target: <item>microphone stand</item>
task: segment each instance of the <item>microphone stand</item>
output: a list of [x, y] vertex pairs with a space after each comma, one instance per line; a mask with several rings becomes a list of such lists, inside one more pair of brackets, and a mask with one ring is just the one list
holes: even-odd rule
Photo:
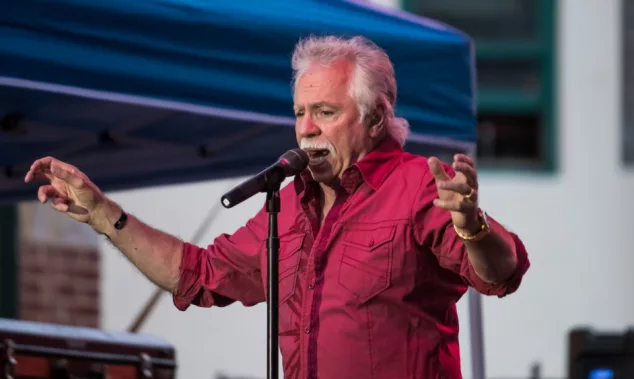
[[277, 175], [271, 175], [266, 178], [267, 195], [266, 198], [266, 210], [269, 214], [269, 226], [267, 242], [267, 276], [268, 274], [267, 287], [268, 298], [267, 305], [267, 335], [268, 339], [267, 352], [268, 356], [267, 367], [267, 379], [278, 379], [279, 364], [278, 361], [278, 348], [279, 292], [278, 273], [279, 269], [278, 262], [280, 244], [278, 233], [278, 214], [281, 208], [279, 191], [281, 183], [284, 178]]
[[266, 284], [267, 302], [267, 335], [268, 339], [267, 350], [268, 355], [267, 368], [267, 379], [278, 379], [279, 363], [279, 335], [278, 331], [279, 327], [279, 253], [280, 243], [278, 233], [278, 214], [280, 210], [280, 188], [286, 177], [296, 175], [307, 167], [309, 160], [308, 154], [298, 148], [285, 152], [273, 166], [269, 167], [221, 197], [221, 202], [226, 208], [230, 208], [258, 193], [266, 192], [266, 202], [265, 207], [269, 217], [267, 244], [267, 271], [268, 279]]
[[244, 182], [221, 198], [221, 202], [225, 207], [230, 208], [257, 193], [266, 192], [266, 211], [269, 215], [267, 245], [267, 271], [268, 279], [266, 284], [267, 302], [267, 335], [268, 339], [267, 350], [268, 355], [267, 366], [267, 379], [278, 379], [279, 363], [279, 277], [279, 253], [280, 243], [278, 233], [278, 215], [280, 211], [280, 188], [286, 177], [295, 175], [307, 167], [309, 159], [307, 153], [300, 149], [288, 150], [277, 162], [254, 177]]

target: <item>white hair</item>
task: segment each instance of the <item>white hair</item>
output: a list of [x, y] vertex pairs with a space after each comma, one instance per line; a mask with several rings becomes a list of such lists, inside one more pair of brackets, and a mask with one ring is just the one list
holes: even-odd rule
[[[299, 79], [312, 64], [318, 63], [324, 65], [328, 65], [338, 59], [346, 59], [354, 64], [353, 76], [349, 85], [350, 94], [357, 102], [362, 122], [369, 123], [376, 120], [377, 116], [382, 118], [388, 134], [403, 146], [409, 133], [409, 125], [406, 119], [395, 117], [394, 110], [397, 94], [397, 89], [393, 66], [386, 52], [371, 41], [363, 37], [359, 36], [347, 39], [333, 36], [318, 37], [312, 36], [299, 41], [292, 56], [293, 82], [295, 87]], [[376, 114], [381, 109], [383, 114]]]

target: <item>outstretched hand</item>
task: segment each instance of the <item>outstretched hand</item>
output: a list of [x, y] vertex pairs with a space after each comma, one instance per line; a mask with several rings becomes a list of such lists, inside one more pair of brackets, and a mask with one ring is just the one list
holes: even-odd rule
[[52, 207], [58, 211], [66, 214], [74, 220], [92, 225], [94, 221], [94, 211], [105, 201], [105, 197], [98, 187], [92, 183], [86, 175], [75, 167], [52, 157], [45, 157], [34, 162], [25, 176], [25, 182], [42, 181], [47, 183], [39, 187], [37, 195], [39, 202], [44, 203], [50, 201]]
[[478, 189], [477, 174], [475, 169], [473, 160], [465, 154], [456, 154], [452, 166], [456, 173], [452, 179], [443, 167], [442, 163], [437, 158], [433, 157], [428, 159], [428, 164], [435, 179], [438, 192], [438, 199], [434, 200], [434, 205], [447, 210], [451, 212], [451, 216], [455, 227], [467, 231], [471, 232], [479, 230], [480, 226], [478, 219]]

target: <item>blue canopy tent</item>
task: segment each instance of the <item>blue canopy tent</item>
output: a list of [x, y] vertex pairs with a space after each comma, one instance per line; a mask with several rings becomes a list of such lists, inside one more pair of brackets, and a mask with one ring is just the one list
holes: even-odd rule
[[345, 0], [147, 0], [143, 1], [33, 0], [4, 3], [0, 15], [0, 168], [0, 202], [13, 202], [34, 198], [35, 186], [23, 184], [23, 177], [30, 164], [39, 157], [51, 155], [80, 167], [103, 189], [110, 190], [233, 177], [255, 173], [278, 158], [281, 153], [296, 146], [293, 128], [290, 55], [296, 42], [305, 35], [364, 35], [385, 49], [394, 63], [398, 84], [397, 114], [408, 119], [413, 131], [406, 148], [414, 153], [474, 152], [476, 139], [475, 88], [472, 42], [467, 36], [445, 25], [399, 12]]
[[7, 201], [33, 197], [33, 188], [22, 184], [22, 174], [35, 158], [50, 154], [78, 165], [104, 189], [118, 189], [243, 175], [255, 172], [276, 159], [284, 151], [295, 146], [292, 107], [290, 55], [298, 38], [311, 34], [364, 35], [388, 50], [396, 68], [399, 91], [397, 112], [410, 121], [413, 132], [408, 148], [419, 153], [421, 144], [471, 150], [476, 137], [471, 46], [467, 36], [432, 21], [393, 16], [355, 3], [338, 1], [267, 1], [264, 8], [259, 0], [224, 1], [168, 0], [137, 1], [34, 0], [7, 3], [0, 15], [0, 116], [4, 133], [0, 133], [0, 164], [5, 168], [0, 177], [0, 199]]

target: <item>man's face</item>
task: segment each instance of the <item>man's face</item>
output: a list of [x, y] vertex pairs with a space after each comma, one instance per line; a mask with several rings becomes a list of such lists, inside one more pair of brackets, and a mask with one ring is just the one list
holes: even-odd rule
[[354, 65], [346, 60], [339, 60], [326, 67], [318, 64], [312, 64], [299, 80], [295, 89], [294, 100], [294, 109], [296, 117], [296, 134], [298, 145], [308, 153], [310, 158], [309, 167], [313, 177], [317, 181], [327, 185], [334, 184], [346, 168], [358, 161], [371, 150], [372, 143], [367, 126], [361, 123], [359, 117], [359, 110], [356, 102], [349, 94], [349, 82], [352, 77]]

